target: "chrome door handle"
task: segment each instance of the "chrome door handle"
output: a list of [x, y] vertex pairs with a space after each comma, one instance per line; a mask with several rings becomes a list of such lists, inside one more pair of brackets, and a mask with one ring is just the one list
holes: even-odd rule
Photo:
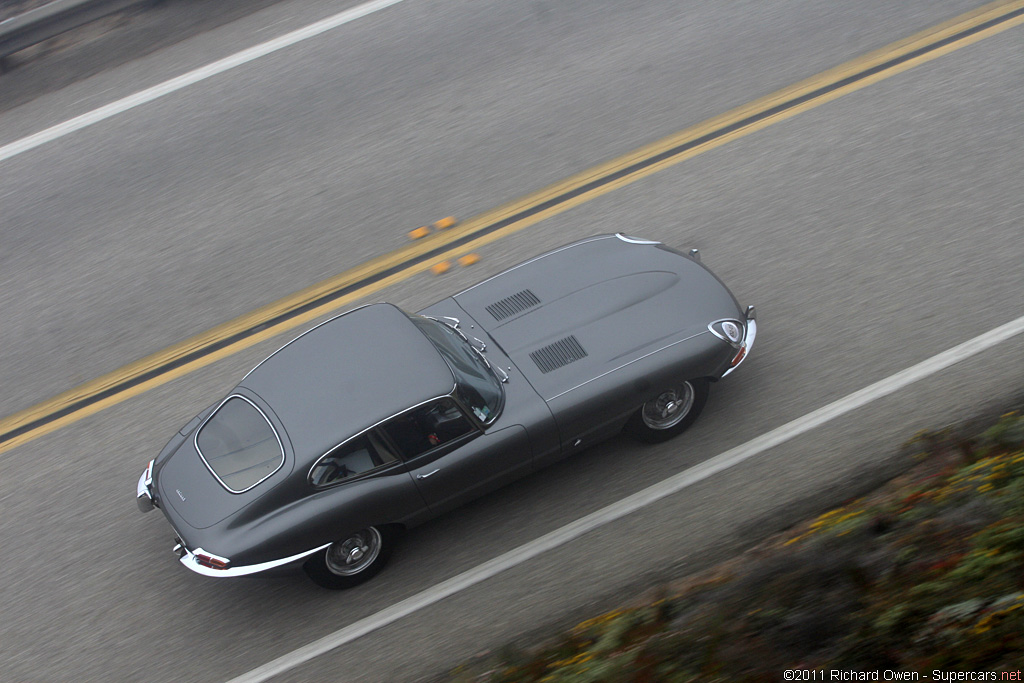
[[439, 468], [425, 474], [419, 474], [417, 475], [417, 479], [425, 479], [440, 471], [440, 469]]

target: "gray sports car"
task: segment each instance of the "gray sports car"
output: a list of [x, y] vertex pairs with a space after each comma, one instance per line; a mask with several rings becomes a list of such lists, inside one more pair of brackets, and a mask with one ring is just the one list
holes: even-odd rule
[[189, 421], [146, 468], [137, 485], [137, 501], [143, 511], [159, 506], [174, 529], [181, 563], [195, 572], [212, 577], [243, 576], [301, 566], [316, 583], [329, 588], [351, 587], [375, 575], [384, 565], [400, 532], [622, 431], [653, 443], [681, 433], [700, 415], [711, 383], [731, 373], [748, 355], [756, 335], [754, 308], [742, 309], [727, 288], [701, 263], [695, 250], [685, 255], [659, 243], [618, 234], [592, 237], [536, 257], [412, 315], [390, 304], [372, 304], [344, 313], [299, 336], [250, 371], [228, 396]]

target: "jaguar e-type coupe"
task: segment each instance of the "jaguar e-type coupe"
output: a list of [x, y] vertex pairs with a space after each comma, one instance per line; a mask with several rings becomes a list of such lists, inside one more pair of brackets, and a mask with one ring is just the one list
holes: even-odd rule
[[226, 577], [272, 573], [300, 565], [317, 584], [342, 589], [365, 581], [381, 570], [401, 532], [622, 431], [654, 443], [682, 433], [698, 417], [708, 397], [709, 383], [729, 375], [748, 356], [757, 331], [753, 306], [743, 310], [728, 289], [703, 265], [695, 249], [686, 255], [657, 242], [616, 234], [588, 238], [534, 258], [412, 315], [390, 304], [371, 304], [344, 313], [300, 335], [250, 371], [230, 393], [186, 424], [145, 469], [136, 486], [140, 509], [160, 508], [173, 528], [181, 564], [205, 576]]

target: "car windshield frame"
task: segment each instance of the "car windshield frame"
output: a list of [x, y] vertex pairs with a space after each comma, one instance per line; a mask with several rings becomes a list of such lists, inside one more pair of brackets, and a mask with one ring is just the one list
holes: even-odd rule
[[[467, 409], [467, 413], [484, 425], [491, 425], [503, 410], [506, 395], [501, 379], [483, 355], [456, 326], [430, 316], [410, 315], [410, 319], [437, 350], [451, 370], [455, 380], [454, 397]], [[475, 393], [480, 399], [479, 403], [474, 400], [470, 392]]]
[[[245, 396], [236, 393], [225, 398], [209, 416], [202, 423], [193, 436], [193, 443], [197, 453], [204, 464], [218, 482], [228, 491], [233, 494], [240, 494], [249, 491], [278, 472], [284, 465], [286, 459], [284, 446], [280, 434], [267, 415], [258, 405]], [[256, 481], [240, 489], [233, 488], [227, 484], [204, 453], [199, 444], [200, 437], [208, 425], [220, 415], [222, 408], [234, 399], [239, 399], [256, 411], [266, 424], [275, 438], [280, 456], [280, 460], [274, 468]], [[209, 458], [214, 460], [234, 454], [228, 453], [215, 456], [211, 453]], [[247, 449], [251, 446], [245, 446], [234, 452], [238, 452]], [[250, 467], [258, 466], [258, 462]]]

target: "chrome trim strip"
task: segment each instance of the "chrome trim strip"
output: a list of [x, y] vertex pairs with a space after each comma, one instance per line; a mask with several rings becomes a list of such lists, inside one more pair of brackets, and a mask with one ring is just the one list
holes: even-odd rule
[[596, 376], [549, 398], [545, 399], [547, 402], [555, 399], [587, 384], [610, 374], [657, 353], [700, 336], [708, 333], [706, 330], [679, 340], [634, 359], [613, 369]]
[[584, 239], [579, 241], [553, 250], [532, 258], [473, 285], [468, 288], [457, 293], [451, 296], [454, 298], [488, 282], [526, 265], [568, 249], [570, 249], [591, 242], [606, 239], [610, 239], [614, 237], [613, 235], [602, 235]]
[[661, 242], [643, 239], [631, 236], [627, 236], [621, 233], [615, 233], [615, 237], [625, 242], [633, 244], [644, 245], [654, 245], [661, 244]]
[[286, 343], [261, 361], [255, 366], [247, 372], [239, 382], [240, 385], [247, 377], [264, 363], [292, 343], [321, 326], [325, 325], [340, 317], [361, 309], [376, 304], [372, 303], [361, 305], [330, 318], [320, 323], [300, 334]]
[[[232, 493], [239, 494], [250, 490], [272, 476], [283, 467], [286, 458], [282, 440], [278, 432], [266, 414], [250, 399], [239, 394], [231, 394], [218, 405], [194, 432], [193, 437], [194, 446], [203, 463], [219, 483], [227, 490]], [[281, 462], [274, 470], [247, 488], [240, 490], [235, 490], [229, 487], [218, 475], [202, 453], [198, 445], [198, 436], [209, 420], [213, 418], [224, 404], [233, 398], [239, 398], [247, 402], [258, 411], [270, 427], [278, 443], [281, 454]]]
[[[185, 553], [179, 560], [185, 567], [201, 575], [219, 578], [235, 577], [253, 574], [289, 564], [295, 562], [327, 548], [330, 543], [292, 556], [258, 564], [220, 569], [215, 569], [199, 564], [193, 552], [185, 548]], [[195, 552], [201, 552], [208, 555], [213, 554], [198, 547]]]

